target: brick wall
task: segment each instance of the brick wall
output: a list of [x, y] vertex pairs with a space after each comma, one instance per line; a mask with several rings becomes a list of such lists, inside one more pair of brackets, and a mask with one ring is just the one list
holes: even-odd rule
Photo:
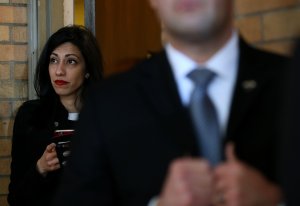
[[298, 19], [300, 18], [300, 0], [235, 0], [236, 14], [236, 24], [243, 36], [250, 42], [259, 47], [279, 53], [289, 55], [291, 52], [295, 38], [300, 35], [300, 23]]
[[0, 0], [0, 206], [7, 206], [6, 197], [8, 190], [10, 166], [11, 139], [14, 115], [21, 102], [27, 99], [28, 94], [27, 89], [28, 80], [27, 63], [27, 0]]
[[[14, 115], [19, 105], [28, 98], [27, 57], [27, 0], [0, 0], [0, 206], [7, 206], [6, 198], [8, 182], [9, 184], [11, 142], [11, 138]], [[236, 12], [236, 24], [243, 36], [250, 42], [257, 46], [280, 53], [289, 54], [294, 40], [298, 36], [300, 29], [300, 23], [297, 22], [300, 17], [300, 0], [235, 0]]]

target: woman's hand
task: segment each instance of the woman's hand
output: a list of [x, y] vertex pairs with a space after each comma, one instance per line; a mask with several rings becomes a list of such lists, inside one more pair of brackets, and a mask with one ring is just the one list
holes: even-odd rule
[[39, 160], [37, 162], [37, 169], [40, 174], [44, 176], [46, 176], [48, 172], [54, 171], [60, 168], [59, 160], [58, 160], [56, 151], [55, 147], [56, 147], [55, 143], [50, 143], [46, 148], [43, 154]]

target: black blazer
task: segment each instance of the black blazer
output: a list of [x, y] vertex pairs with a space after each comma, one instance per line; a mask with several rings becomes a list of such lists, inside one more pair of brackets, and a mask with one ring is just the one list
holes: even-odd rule
[[286, 205], [291, 206], [296, 206], [300, 205], [299, 193], [300, 177], [300, 132], [299, 128], [300, 124], [300, 40], [298, 39], [293, 58], [289, 66], [290, 70], [287, 77], [289, 83], [285, 92], [286, 95], [284, 103], [285, 107], [284, 109], [283, 120], [284, 129], [282, 133], [283, 144], [282, 153], [283, 155], [281, 171], [283, 174], [283, 179], [284, 189], [286, 201]]
[[[93, 91], [82, 111], [77, 135], [74, 142], [72, 156], [54, 205], [126, 205], [134, 206], [147, 205], [150, 199], [160, 193], [170, 162], [176, 158], [187, 155], [197, 156], [199, 152], [196, 146], [196, 140], [187, 110], [181, 103], [169, 63], [164, 51], [141, 63], [129, 72], [110, 78]], [[276, 181], [276, 167], [277, 137], [278, 103], [282, 82], [281, 77], [286, 59], [280, 56], [264, 52], [251, 48], [240, 40], [240, 55], [238, 75], [231, 107], [229, 122], [224, 143], [230, 140], [236, 143], [236, 152], [239, 158], [261, 171], [269, 180]]]
[[68, 120], [68, 113], [60, 102], [52, 100], [46, 103], [41, 103], [41, 100], [31, 100], [22, 104], [18, 111], [15, 119], [13, 131], [11, 172], [9, 188], [8, 201], [11, 206], [35, 206], [48, 205], [52, 199], [61, 175], [61, 170], [49, 173], [46, 178], [42, 177], [37, 171], [36, 166], [37, 161], [42, 155], [47, 145], [51, 143], [54, 130], [57, 129], [70, 129], [74, 128], [74, 122]]

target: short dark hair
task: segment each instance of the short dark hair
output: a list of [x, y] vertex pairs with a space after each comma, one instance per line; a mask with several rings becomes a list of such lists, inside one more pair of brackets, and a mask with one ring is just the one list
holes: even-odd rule
[[88, 85], [92, 84], [102, 79], [103, 75], [103, 64], [102, 55], [97, 42], [96, 38], [90, 30], [83, 26], [74, 25], [70, 25], [61, 28], [51, 35], [44, 47], [38, 61], [34, 81], [34, 87], [38, 97], [42, 100], [44, 99], [50, 100], [57, 96], [52, 86], [48, 69], [49, 66], [50, 56], [54, 49], [64, 43], [69, 42], [75, 45], [80, 51], [85, 61], [85, 65], [86, 73], [89, 73], [89, 78], [85, 79], [85, 80], [82, 86], [82, 91], [79, 97], [82, 102], [86, 94], [86, 90]]

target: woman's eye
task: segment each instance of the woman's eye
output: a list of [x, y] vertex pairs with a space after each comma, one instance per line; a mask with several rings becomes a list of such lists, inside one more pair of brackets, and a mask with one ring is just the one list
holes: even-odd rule
[[58, 62], [57, 59], [53, 58], [50, 58], [50, 63], [53, 64]]
[[67, 62], [69, 63], [67, 64], [76, 64], [77, 62], [77, 61], [73, 59], [69, 59]]

